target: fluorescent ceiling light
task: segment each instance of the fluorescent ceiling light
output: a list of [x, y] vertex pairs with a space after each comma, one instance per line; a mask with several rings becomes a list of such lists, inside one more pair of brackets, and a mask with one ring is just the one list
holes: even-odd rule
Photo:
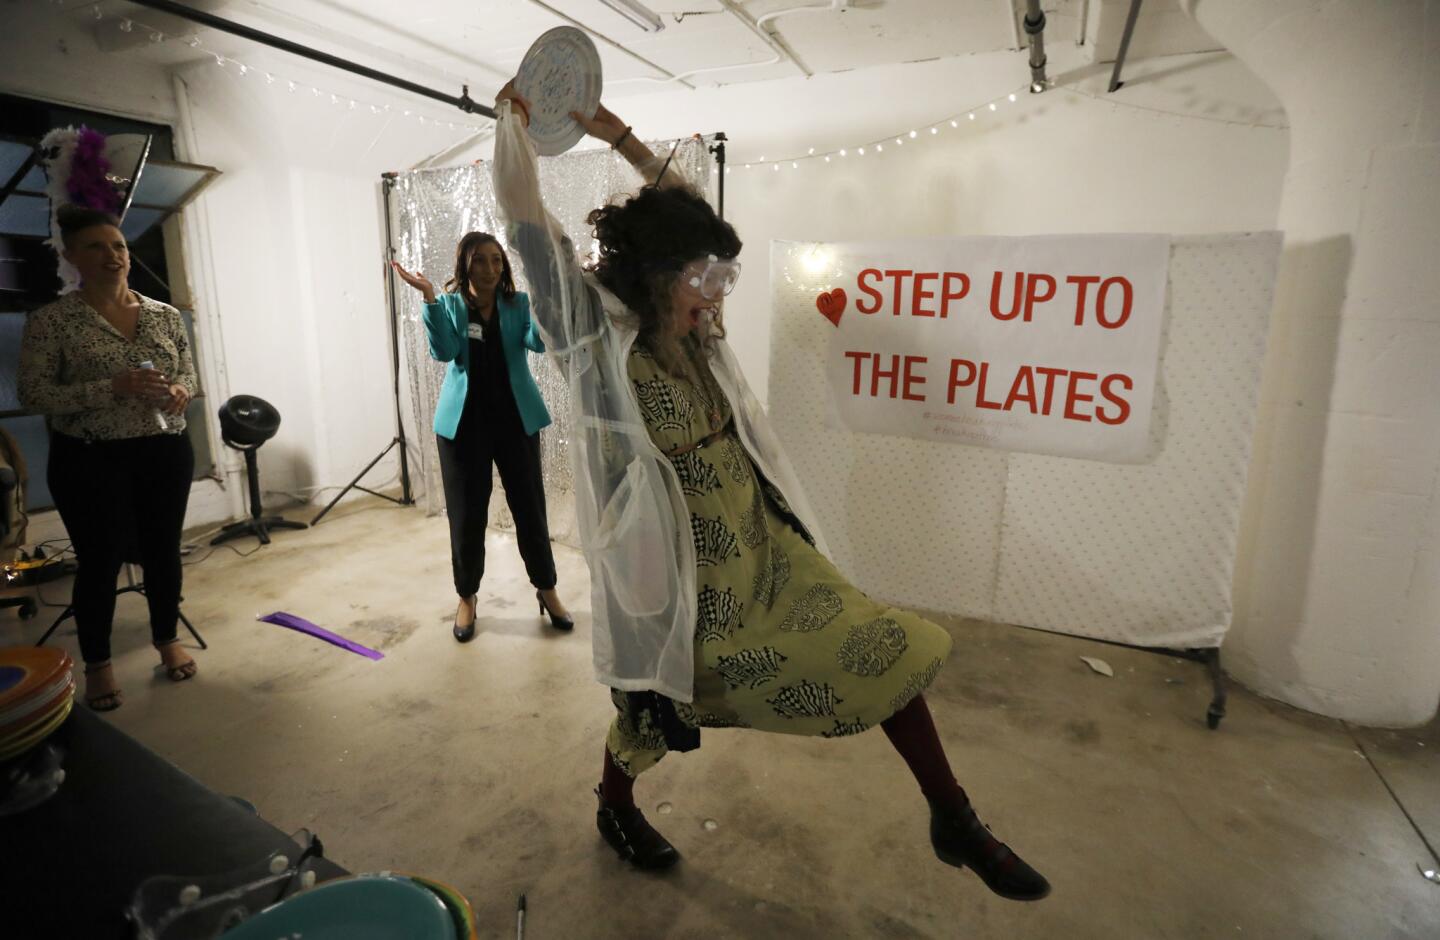
[[601, 0], [605, 5], [626, 18], [643, 30], [659, 32], [664, 29], [664, 23], [660, 16], [636, 0]]

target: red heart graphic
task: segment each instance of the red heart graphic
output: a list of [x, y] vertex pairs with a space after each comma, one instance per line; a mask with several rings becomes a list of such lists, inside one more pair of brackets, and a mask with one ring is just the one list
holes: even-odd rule
[[816, 299], [816, 305], [818, 309], [834, 326], [838, 327], [843, 313], [847, 304], [847, 295], [843, 289], [838, 287], [828, 292], [821, 292]]

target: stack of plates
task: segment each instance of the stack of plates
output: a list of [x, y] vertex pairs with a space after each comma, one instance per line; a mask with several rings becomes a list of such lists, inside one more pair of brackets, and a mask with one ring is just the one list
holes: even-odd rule
[[455, 926], [457, 940], [478, 940], [478, 928], [472, 906], [466, 897], [452, 886], [426, 877], [411, 874], [406, 876], [435, 895], [447, 909]]
[[471, 940], [477, 936], [473, 911], [463, 895], [446, 885], [425, 879], [384, 872], [330, 881], [292, 896], [224, 933], [225, 940], [265, 940], [302, 935], [308, 940], [355, 940], [359, 938], [405, 937], [411, 940]]
[[0, 761], [10, 760], [23, 754], [42, 742], [64, 722], [73, 707], [74, 697], [73, 661], [67, 653], [54, 648], [11, 647], [0, 649]]

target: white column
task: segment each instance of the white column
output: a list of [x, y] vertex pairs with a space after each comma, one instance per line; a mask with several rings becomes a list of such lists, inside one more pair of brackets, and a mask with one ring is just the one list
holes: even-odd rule
[[1435, 714], [1440, 689], [1440, 268], [1440, 0], [1181, 0], [1202, 26], [1269, 84], [1284, 104], [1291, 123], [1291, 152], [1279, 217], [1285, 240], [1237, 567], [1235, 624], [1224, 649], [1231, 672], [1260, 692], [1320, 713], [1366, 724], [1398, 727], [1423, 723]]

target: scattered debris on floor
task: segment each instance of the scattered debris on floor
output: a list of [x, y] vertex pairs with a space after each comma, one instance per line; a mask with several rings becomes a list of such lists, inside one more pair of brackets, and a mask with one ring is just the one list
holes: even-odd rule
[[1114, 677], [1114, 672], [1111, 666], [1105, 661], [1096, 657], [1080, 656], [1079, 658], [1084, 662], [1095, 672], [1108, 677]]

